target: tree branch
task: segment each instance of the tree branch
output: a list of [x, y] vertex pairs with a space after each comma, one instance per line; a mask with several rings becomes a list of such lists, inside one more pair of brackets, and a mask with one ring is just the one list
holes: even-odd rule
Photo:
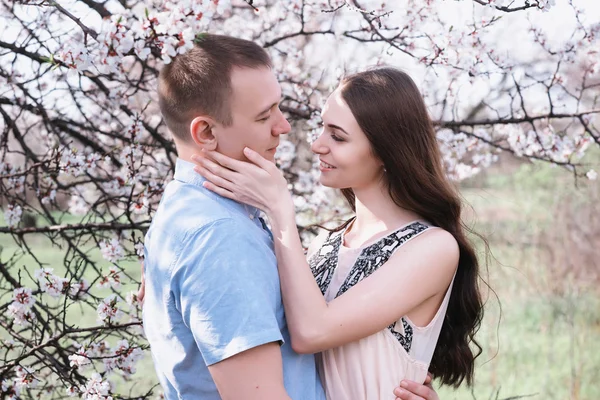
[[151, 221], [147, 220], [142, 222], [125, 224], [123, 223], [94, 223], [78, 224], [56, 225], [41, 227], [32, 227], [17, 229], [19, 228], [4, 227], [0, 227], [0, 233], [6, 233], [21, 236], [21, 235], [37, 233], [52, 233], [70, 231], [80, 231], [84, 230], [103, 231], [108, 231], [113, 230], [117, 231], [130, 230], [147, 230]]

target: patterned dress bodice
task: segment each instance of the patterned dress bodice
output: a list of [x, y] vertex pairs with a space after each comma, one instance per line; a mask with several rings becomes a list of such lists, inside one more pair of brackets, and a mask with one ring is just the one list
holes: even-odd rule
[[[369, 276], [389, 260], [396, 250], [406, 242], [430, 228], [422, 222], [414, 222], [400, 228], [370, 245], [361, 249], [359, 254], [333, 298], [339, 297], [353, 286]], [[333, 276], [338, 266], [339, 256], [345, 229], [329, 234], [321, 247], [309, 259], [309, 265], [323, 295], [327, 293]], [[413, 328], [404, 317], [390, 325], [387, 329], [391, 332], [406, 351], [410, 353], [413, 335]]]

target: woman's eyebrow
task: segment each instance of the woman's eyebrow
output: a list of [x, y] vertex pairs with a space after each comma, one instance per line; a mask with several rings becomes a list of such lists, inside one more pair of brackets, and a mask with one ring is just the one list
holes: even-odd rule
[[347, 135], [349, 135], [349, 133], [345, 130], [339, 126], [334, 124], [328, 123], [326, 125], [327, 127], [335, 129], [340, 131]]

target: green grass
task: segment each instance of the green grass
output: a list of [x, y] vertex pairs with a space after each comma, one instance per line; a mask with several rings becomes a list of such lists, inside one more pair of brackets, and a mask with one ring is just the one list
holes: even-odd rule
[[495, 399], [495, 392], [499, 390], [499, 400], [518, 395], [534, 395], [533, 399], [600, 399], [600, 390], [596, 383], [600, 377], [600, 344], [598, 340], [600, 329], [600, 300], [597, 295], [586, 293], [563, 296], [554, 296], [541, 293], [528, 285], [520, 270], [495, 266], [504, 270], [497, 274], [502, 279], [490, 279], [492, 285], [497, 292], [502, 309], [502, 316], [500, 320], [498, 302], [495, 298], [490, 298], [478, 338], [484, 350], [478, 360], [475, 374], [474, 397], [469, 388], [463, 387], [455, 391], [449, 388], [440, 388], [439, 392], [442, 399]]
[[[595, 182], [581, 182], [576, 189], [571, 175], [547, 166], [535, 165], [523, 165], [515, 174], [490, 176], [482, 187], [462, 190], [466, 201], [472, 205], [473, 211], [469, 217], [475, 228], [489, 240], [494, 259], [489, 265], [488, 281], [499, 297], [489, 294], [484, 319], [478, 338], [483, 348], [483, 354], [478, 358], [473, 388], [462, 387], [456, 390], [435, 385], [442, 400], [463, 399], [510, 399], [520, 396], [530, 399], [581, 399], [592, 400], [600, 397], [600, 296], [594, 285], [575, 279], [556, 282], [557, 276], [552, 275], [537, 241], [541, 234], [549, 230], [560, 236], [565, 227], [556, 223], [558, 207], [571, 207], [570, 212], [575, 215], [599, 199], [593, 197]], [[595, 252], [600, 258], [600, 248]]]

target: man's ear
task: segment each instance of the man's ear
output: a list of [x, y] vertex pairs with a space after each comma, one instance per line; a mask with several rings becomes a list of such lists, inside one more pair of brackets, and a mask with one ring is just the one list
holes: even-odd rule
[[215, 150], [217, 146], [217, 139], [214, 134], [213, 129], [215, 125], [215, 121], [208, 117], [204, 116], [200, 116], [193, 119], [190, 124], [190, 134], [194, 142], [201, 147], [208, 150]]

